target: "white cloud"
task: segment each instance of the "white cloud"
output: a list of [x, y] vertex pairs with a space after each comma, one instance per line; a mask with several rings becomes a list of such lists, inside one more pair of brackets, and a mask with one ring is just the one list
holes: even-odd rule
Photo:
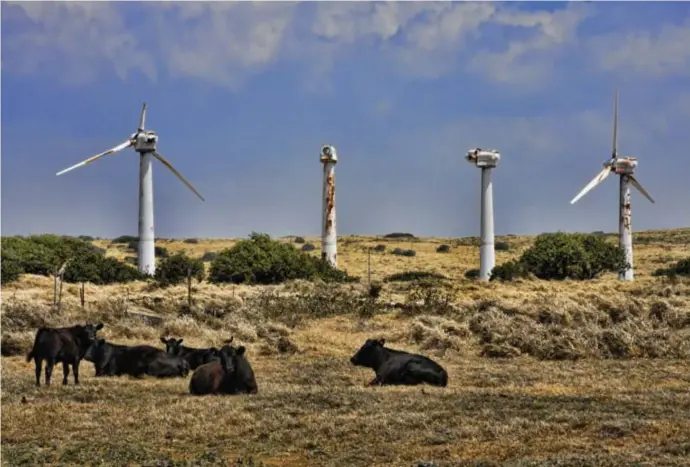
[[[456, 69], [465, 61], [465, 70], [480, 74], [499, 84], [539, 84], [552, 73], [556, 60], [577, 49], [579, 26], [595, 12], [605, 13], [604, 6], [576, 4], [550, 11], [521, 10], [513, 4], [481, 2], [319, 2], [302, 5], [292, 2], [153, 2], [141, 4], [93, 2], [3, 2], [3, 26], [12, 24], [13, 33], [3, 35], [4, 46], [3, 67], [11, 72], [23, 74], [49, 70], [70, 83], [87, 83], [112, 70], [123, 80], [134, 70], [155, 80], [160, 70], [167, 70], [170, 75], [205, 80], [216, 84], [237, 87], [253, 74], [263, 71], [279, 60], [296, 60], [304, 64], [310, 81], [324, 83], [330, 76], [336, 59], [344, 54], [354, 57], [363, 50], [379, 54], [382, 61], [399, 73], [411, 78], [433, 79]], [[646, 30], [625, 34], [607, 33], [587, 40], [582, 50], [605, 71], [624, 69], [653, 76], [688, 73], [690, 66], [690, 19], [679, 25], [665, 25], [656, 35]]]
[[655, 77], [665, 77], [671, 75], [690, 75], [690, 18], [687, 18], [681, 25], [664, 25], [657, 34], [648, 31], [630, 32], [623, 34], [614, 32], [592, 38], [589, 42], [589, 48], [600, 68], [605, 71], [612, 72], [622, 71]]
[[120, 79], [126, 79], [131, 70], [138, 70], [154, 81], [156, 77], [156, 69], [148, 52], [141, 49], [133, 32], [127, 30], [125, 23], [114, 4], [102, 2], [3, 2], [3, 21], [14, 20], [21, 24], [22, 30], [9, 37], [3, 37], [3, 69], [20, 74], [30, 74], [38, 71], [43, 64], [50, 64], [59, 69], [62, 79], [71, 83], [83, 83], [95, 80], [99, 74], [99, 68], [105, 65], [112, 67]]

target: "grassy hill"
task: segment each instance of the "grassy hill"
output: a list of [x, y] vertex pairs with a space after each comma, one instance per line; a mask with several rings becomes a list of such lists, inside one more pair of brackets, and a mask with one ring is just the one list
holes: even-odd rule
[[[98, 464], [105, 465], [216, 465], [415, 466], [424, 460], [438, 465], [634, 465], [686, 465], [690, 442], [690, 279], [651, 276], [653, 271], [690, 256], [690, 228], [634, 233], [636, 280], [631, 283], [619, 282], [612, 273], [591, 281], [520, 280], [512, 283], [481, 283], [464, 278], [465, 273], [479, 264], [478, 239], [340, 237], [338, 247], [339, 267], [364, 280], [360, 284], [328, 285], [298, 281], [276, 286], [193, 284], [194, 307], [188, 308], [186, 286], [158, 288], [142, 282], [103, 286], [86, 285], [86, 308], [80, 308], [78, 285], [66, 284], [61, 314], [51, 311], [52, 278], [28, 275], [2, 288], [2, 465]], [[93, 377], [92, 363], [82, 362], [81, 387], [60, 385], [61, 371], [56, 367], [53, 387], [34, 388], [33, 364], [23, 358], [39, 325], [69, 325], [86, 321], [104, 321], [103, 336], [118, 343], [159, 345], [161, 335], [183, 338], [187, 346], [215, 346], [230, 335], [246, 347], [260, 387], [257, 396], [189, 397], [187, 379], [167, 380]], [[352, 366], [348, 359], [368, 337], [384, 337], [391, 347], [429, 355], [448, 369], [449, 387], [367, 388], [373, 371]], [[195, 258], [232, 246], [236, 240], [226, 239], [157, 240], [170, 254], [183, 250]], [[498, 265], [517, 256], [534, 242], [532, 237], [507, 236], [495, 239], [508, 245], [496, 254]], [[413, 271], [431, 272], [448, 278], [431, 285], [424, 281], [387, 280], [391, 275]], [[385, 244], [385, 252], [371, 252], [371, 278], [383, 284], [379, 298], [367, 302], [368, 248]], [[94, 240], [108, 255], [123, 260], [136, 254], [125, 244]], [[308, 254], [320, 255], [320, 239], [306, 237], [316, 248]], [[415, 250], [415, 256], [392, 255], [394, 249]], [[436, 252], [442, 243], [451, 246], [448, 253]]]

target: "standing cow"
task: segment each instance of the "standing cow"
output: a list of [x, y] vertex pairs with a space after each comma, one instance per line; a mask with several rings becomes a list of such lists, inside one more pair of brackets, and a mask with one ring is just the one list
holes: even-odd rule
[[172, 338], [166, 339], [162, 336], [160, 340], [166, 347], [166, 352], [171, 355], [186, 359], [191, 369], [193, 370], [204, 364], [218, 359], [218, 350], [214, 347], [204, 349], [188, 347], [182, 345], [183, 339], [178, 339]]
[[45, 385], [50, 385], [53, 368], [57, 362], [62, 362], [63, 368], [63, 385], [67, 385], [69, 372], [69, 365], [72, 365], [74, 381], [75, 386], [79, 384], [79, 364], [95, 340], [97, 332], [104, 327], [103, 323], [95, 324], [76, 325], [71, 327], [55, 328], [42, 327], [38, 329], [32, 349], [26, 357], [28, 363], [33, 357], [35, 365], [36, 386], [40, 386], [40, 377], [43, 360], [46, 360], [45, 377]]
[[384, 347], [385, 339], [367, 339], [361, 348], [350, 360], [353, 365], [368, 367], [375, 371], [376, 377], [367, 385], [415, 385], [426, 383], [431, 385], [445, 387], [448, 382], [448, 376], [446, 370], [432, 360], [424, 356]]

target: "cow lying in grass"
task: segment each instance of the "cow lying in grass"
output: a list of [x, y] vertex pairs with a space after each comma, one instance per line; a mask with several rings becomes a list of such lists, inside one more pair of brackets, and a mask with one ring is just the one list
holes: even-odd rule
[[252, 368], [245, 356], [245, 346], [236, 347], [225, 345], [219, 351], [219, 359], [202, 365], [195, 370], [190, 381], [190, 394], [195, 395], [218, 394], [237, 394], [241, 393], [254, 394], [258, 392], [258, 388]]
[[106, 342], [103, 338], [95, 342], [91, 351], [91, 357], [96, 369], [96, 376], [119, 376], [125, 374], [137, 377], [147, 375], [159, 378], [174, 377], [186, 377], [190, 371], [189, 364], [185, 359], [170, 355], [161, 349], [148, 345], [128, 346]]
[[424, 356], [384, 347], [385, 339], [367, 339], [363, 345], [350, 360], [353, 365], [368, 367], [375, 371], [376, 377], [367, 385], [415, 385], [426, 383], [431, 385], [445, 387], [448, 382], [448, 376], [446, 370], [432, 360]]
[[55, 328], [42, 327], [38, 329], [32, 349], [26, 357], [28, 363], [33, 357], [35, 365], [36, 386], [40, 386], [40, 377], [43, 360], [46, 360], [45, 377], [45, 385], [50, 385], [53, 368], [56, 363], [62, 362], [63, 368], [63, 385], [68, 385], [69, 365], [72, 365], [74, 381], [75, 386], [79, 384], [79, 364], [95, 340], [98, 330], [103, 329], [103, 323], [96, 325], [92, 324], [76, 325], [71, 327]]
[[171, 338], [167, 339], [160, 337], [161, 342], [165, 344], [167, 353], [184, 359], [189, 363], [190, 369], [194, 370], [204, 364], [218, 359], [219, 350], [214, 347], [208, 348], [197, 348], [187, 347], [182, 345], [183, 339], [179, 339]]

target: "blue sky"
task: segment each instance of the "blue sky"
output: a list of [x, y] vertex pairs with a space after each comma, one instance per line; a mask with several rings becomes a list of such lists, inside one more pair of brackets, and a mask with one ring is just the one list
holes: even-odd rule
[[612, 176], [573, 206], [568, 203], [601, 168], [611, 151], [613, 89], [620, 88], [619, 154], [638, 157], [637, 178], [657, 201], [653, 206], [637, 192], [632, 192], [633, 230], [689, 226], [690, 4], [653, 2], [534, 2], [530, 3], [340, 2], [215, 2], [21, 3], [2, 3], [2, 235], [54, 232], [112, 237], [137, 232], [138, 156], [129, 149], [58, 177], [54, 173], [125, 140], [136, 128], [142, 101], [148, 102], [147, 127], [159, 133], [159, 151], [205, 195], [203, 203], [159, 163], [154, 166], [155, 228], [158, 237], [243, 237], [255, 230], [276, 236], [320, 234], [322, 170], [317, 158], [321, 144], [335, 144], [340, 159], [336, 169], [338, 230], [340, 234], [382, 234], [401, 230], [427, 236], [478, 236], [480, 171], [462, 158], [470, 147], [497, 147], [503, 155], [494, 177], [495, 232], [529, 234], [550, 231], [617, 231], [617, 179]]

